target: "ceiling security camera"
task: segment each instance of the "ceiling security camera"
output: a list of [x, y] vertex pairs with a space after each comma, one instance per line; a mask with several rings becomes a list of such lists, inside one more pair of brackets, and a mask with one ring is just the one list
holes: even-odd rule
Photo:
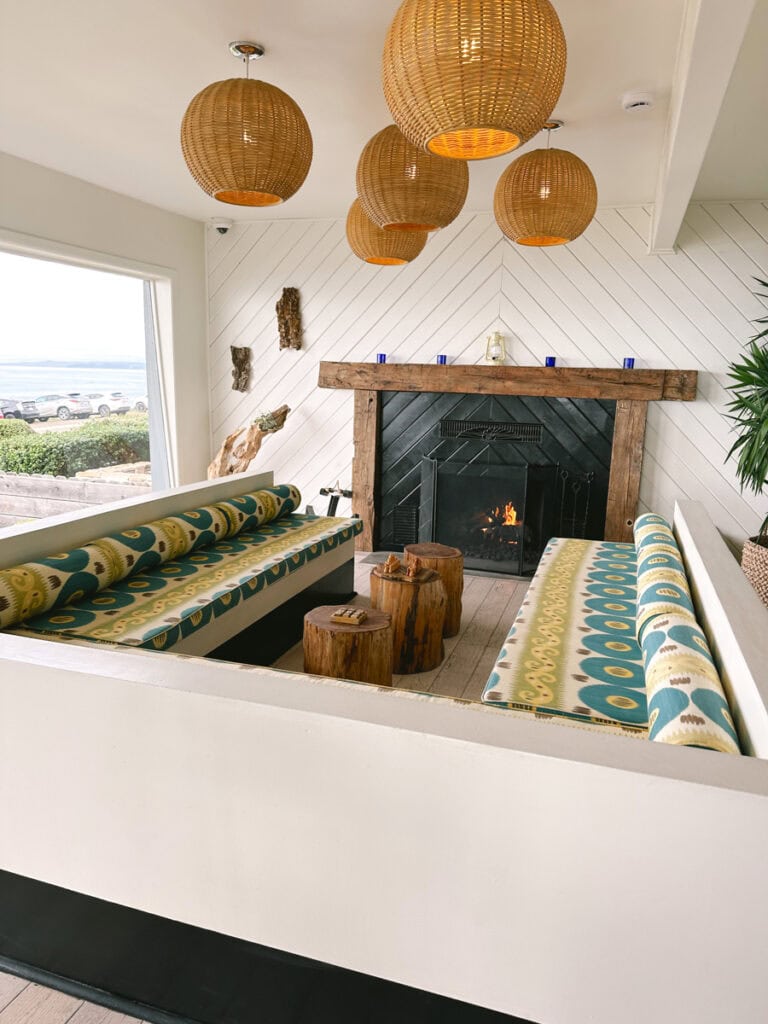
[[228, 232], [233, 225], [233, 221], [228, 219], [217, 219], [212, 221], [212, 225], [219, 234], [224, 235]]

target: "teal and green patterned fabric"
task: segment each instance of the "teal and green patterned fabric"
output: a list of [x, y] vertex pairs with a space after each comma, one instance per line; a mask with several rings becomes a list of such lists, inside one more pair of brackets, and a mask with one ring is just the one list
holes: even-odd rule
[[261, 526], [257, 532], [245, 530], [223, 541], [142, 570], [72, 604], [32, 618], [12, 632], [28, 636], [58, 636], [82, 640], [113, 643], [164, 651], [225, 613], [363, 531], [360, 519], [327, 518], [295, 514]]
[[671, 744], [700, 747], [730, 753], [740, 753], [737, 736], [719, 676], [702, 629], [686, 615], [674, 614], [655, 618], [645, 629], [642, 642], [648, 700], [650, 739]]
[[634, 526], [635, 545], [637, 557], [637, 619], [636, 628], [638, 641], [642, 642], [643, 632], [658, 616], [683, 615], [696, 622], [695, 613], [681, 554], [670, 525], [664, 518], [656, 514], [649, 513], [638, 518]]
[[484, 703], [533, 712], [544, 712], [575, 720], [620, 727], [629, 731], [647, 731], [647, 713], [642, 655], [635, 636], [636, 565], [635, 548], [630, 544], [555, 538], [549, 543], [518, 615], [493, 668], [482, 697]]
[[80, 548], [0, 571], [0, 629], [8, 628], [39, 614], [74, 603], [78, 603], [122, 580], [248, 530], [252, 530], [294, 511], [301, 502], [300, 492], [292, 485], [278, 485], [161, 519], [97, 539]]

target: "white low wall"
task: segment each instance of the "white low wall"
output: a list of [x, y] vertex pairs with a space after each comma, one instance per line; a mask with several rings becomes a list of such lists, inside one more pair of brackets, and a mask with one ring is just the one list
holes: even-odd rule
[[768, 997], [764, 923], [768, 914], [768, 761], [599, 734], [509, 716], [503, 711], [311, 677], [161, 654], [46, 642], [0, 634], [0, 867], [132, 907], [550, 1024], [743, 1024], [764, 1021]]
[[762, 1020], [768, 994], [764, 963], [764, 923], [768, 908], [765, 865], [768, 823], [765, 761], [680, 749], [509, 718], [502, 713], [274, 672], [135, 652], [117, 653], [7, 636], [0, 640], [1, 866], [8, 870], [189, 923], [513, 1013], [547, 1024], [703, 1024]]

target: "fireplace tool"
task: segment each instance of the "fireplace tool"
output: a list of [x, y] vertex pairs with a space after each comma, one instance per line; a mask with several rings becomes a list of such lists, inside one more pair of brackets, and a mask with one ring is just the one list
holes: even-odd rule
[[[339, 501], [341, 497], [348, 498], [352, 498], [353, 491], [341, 488], [339, 481], [337, 481], [334, 487], [320, 488], [320, 495], [329, 497], [329, 502], [327, 512], [328, 517], [335, 516]], [[307, 514], [314, 514], [314, 509], [309, 504], [307, 507]]]

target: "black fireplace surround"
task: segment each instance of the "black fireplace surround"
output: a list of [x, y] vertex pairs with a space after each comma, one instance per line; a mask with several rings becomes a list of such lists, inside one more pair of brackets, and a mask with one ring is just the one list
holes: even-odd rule
[[400, 551], [405, 544], [432, 540], [461, 548], [467, 568], [519, 575], [531, 575], [549, 538], [554, 535], [598, 539], [603, 538], [616, 402], [604, 400], [411, 392], [382, 392], [380, 463], [377, 503], [379, 510], [376, 549]]

